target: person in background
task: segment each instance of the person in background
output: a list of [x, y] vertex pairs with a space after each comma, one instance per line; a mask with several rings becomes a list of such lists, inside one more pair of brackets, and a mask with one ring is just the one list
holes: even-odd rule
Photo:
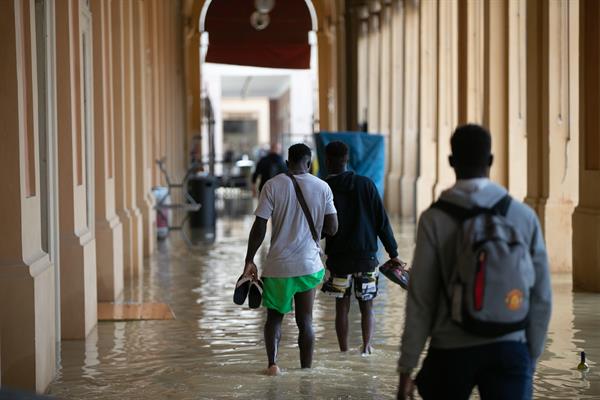
[[256, 181], [260, 178], [258, 190], [260, 194], [266, 182], [270, 179], [281, 173], [283, 173], [287, 171], [286, 165], [281, 155], [279, 154], [281, 150], [279, 144], [272, 142], [269, 153], [260, 159], [252, 176], [253, 193], [256, 193]]
[[[320, 179], [308, 173], [311, 163], [311, 149], [303, 144], [297, 144], [289, 147], [288, 160], [288, 174], [280, 174], [266, 182], [260, 196], [257, 208], [255, 212], [256, 218], [250, 233], [243, 275], [257, 279], [258, 273], [254, 258], [265, 237], [268, 219], [272, 219], [272, 230], [270, 248], [262, 270], [263, 294], [263, 305], [267, 310], [267, 318], [264, 329], [264, 337], [268, 360], [267, 375], [277, 375], [280, 371], [277, 362], [277, 357], [283, 317], [295, 307], [295, 318], [299, 333], [298, 339], [301, 368], [311, 368], [314, 343], [314, 334], [312, 324], [312, 313], [316, 287], [322, 282], [324, 272], [318, 240], [313, 237], [313, 230], [319, 238], [322, 234], [331, 235], [336, 234], [338, 222], [333, 200], [333, 195], [328, 185]], [[306, 210], [310, 213], [311, 223], [304, 212], [294, 185], [294, 179], [298, 185], [306, 204]]]
[[[476, 385], [482, 399], [530, 399], [532, 395], [532, 378], [536, 363], [543, 351], [551, 313], [551, 287], [546, 248], [538, 219], [533, 210], [521, 202], [509, 199], [506, 188], [490, 181], [489, 176], [493, 158], [491, 151], [491, 135], [481, 126], [469, 124], [457, 127], [451, 139], [451, 154], [449, 161], [455, 172], [456, 184], [441, 194], [440, 199], [451, 206], [471, 213], [475, 210], [493, 210], [507, 198], [508, 206], [499, 214], [518, 234], [529, 257], [522, 258], [531, 269], [522, 271], [533, 283], [529, 295], [529, 313], [523, 328], [517, 327], [512, 332], [495, 336], [482, 336], [467, 330], [467, 326], [459, 326], [450, 311], [450, 292], [447, 285], [458, 262], [457, 239], [461, 220], [434, 205], [421, 215], [418, 225], [415, 252], [408, 292], [405, 321], [398, 369], [400, 374], [398, 399], [412, 398], [413, 383], [412, 372], [417, 365], [426, 341], [430, 339], [427, 354], [415, 382], [422, 399], [468, 399]], [[522, 305], [522, 297], [511, 302], [507, 295], [505, 304], [497, 305], [513, 311]], [[474, 299], [485, 290], [494, 290], [479, 287], [473, 294]], [[483, 271], [489, 260], [483, 260], [478, 268]], [[468, 246], [460, 252], [469, 251]]]
[[362, 345], [361, 350], [363, 354], [371, 354], [371, 343], [374, 327], [373, 299], [377, 296], [378, 290], [377, 254], [379, 237], [390, 258], [397, 265], [403, 265], [398, 256], [397, 246], [389, 220], [376, 186], [371, 179], [346, 170], [349, 157], [348, 147], [342, 141], [333, 141], [326, 146], [326, 166], [329, 174], [326, 180], [334, 195], [334, 202], [338, 215], [339, 226], [337, 234], [326, 238], [327, 267], [330, 272], [330, 276], [323, 286], [322, 291], [336, 298], [336, 315], [335, 326], [340, 350], [344, 352], [348, 350], [348, 317], [353, 287], [360, 308], [362, 332]]

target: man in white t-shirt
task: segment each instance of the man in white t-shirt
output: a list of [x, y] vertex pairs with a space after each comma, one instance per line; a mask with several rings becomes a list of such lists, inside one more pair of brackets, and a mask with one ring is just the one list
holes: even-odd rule
[[[295, 317], [299, 332], [299, 345], [301, 368], [311, 368], [314, 343], [314, 334], [312, 326], [312, 312], [316, 287], [321, 283], [324, 273], [318, 242], [314, 240], [308, 220], [297, 197], [292, 178], [286, 174], [280, 174], [266, 182], [260, 195], [258, 207], [255, 212], [256, 218], [250, 233], [244, 271], [244, 275], [258, 277], [258, 271], [253, 259], [265, 236], [268, 218], [272, 218], [271, 242], [266, 262], [262, 269], [263, 291], [263, 305], [268, 311], [264, 332], [268, 361], [267, 375], [277, 375], [280, 371], [276, 362], [278, 346], [281, 335], [281, 325], [284, 314], [290, 312], [295, 304]], [[287, 164], [289, 172], [297, 182], [304, 198], [317, 233], [331, 236], [336, 233], [338, 223], [331, 190], [325, 182], [309, 173], [311, 162], [311, 149], [302, 143], [289, 147]]]

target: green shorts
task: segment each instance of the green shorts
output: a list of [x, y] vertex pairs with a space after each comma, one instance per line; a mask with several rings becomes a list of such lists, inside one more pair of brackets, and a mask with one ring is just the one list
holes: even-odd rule
[[322, 282], [325, 270], [321, 270], [312, 274], [296, 277], [279, 278], [267, 277], [262, 277], [263, 285], [263, 307], [273, 309], [283, 314], [290, 312], [293, 308], [293, 299], [295, 294], [307, 291], [316, 288]]

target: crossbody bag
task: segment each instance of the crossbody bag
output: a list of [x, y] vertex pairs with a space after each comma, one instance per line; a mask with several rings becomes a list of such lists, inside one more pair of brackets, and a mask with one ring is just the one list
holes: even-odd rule
[[287, 175], [289, 176], [293, 184], [298, 201], [305, 216], [309, 226], [310, 231], [314, 241], [320, 249], [320, 245], [319, 243], [320, 237], [317, 232], [312, 216], [309, 211], [307, 204], [300, 187], [298, 183], [293, 174], [289, 173]]

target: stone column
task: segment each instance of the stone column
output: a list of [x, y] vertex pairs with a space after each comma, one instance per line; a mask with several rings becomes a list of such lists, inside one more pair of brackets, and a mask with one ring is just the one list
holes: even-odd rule
[[[453, 169], [449, 166], [448, 157], [451, 153], [450, 142], [451, 136], [458, 122], [458, 1], [453, 0], [439, 2], [439, 9], [438, 80], [438, 110], [437, 133], [433, 145], [436, 150], [435, 158], [437, 159], [437, 176], [432, 201], [438, 198], [441, 192], [451, 186], [455, 180]], [[429, 204], [422, 204], [424, 208]], [[434, 164], [430, 160], [428, 164]]]
[[[379, 19], [380, 23], [380, 62], [379, 69], [380, 77], [379, 84], [380, 88], [379, 93], [379, 132], [384, 136], [385, 156], [384, 171], [384, 176], [387, 177], [390, 171], [390, 156], [392, 152], [390, 144], [391, 120], [391, 91], [392, 49], [391, 35], [392, 25], [392, 7], [391, 0], [383, 0]], [[391, 202], [388, 188], [385, 189], [385, 205], [387, 209]]]
[[[176, 161], [180, 181], [189, 167], [188, 158], [185, 152], [185, 88], [183, 71], [181, 67], [183, 63], [183, 53], [182, 22], [181, 7], [179, 2], [170, 2], [171, 8], [170, 16], [172, 25], [172, 39], [171, 43], [172, 53], [173, 99], [174, 135], [176, 139], [176, 145], [173, 152], [174, 157]], [[223, 154], [222, 141], [219, 153], [221, 159]], [[332, 115], [332, 121], [336, 123], [335, 112]], [[335, 97], [335, 84], [333, 84], [334, 95]]]
[[122, 226], [115, 209], [114, 145], [113, 127], [111, 106], [112, 102], [111, 63], [112, 59], [110, 43], [111, 27], [110, 2], [102, 0], [91, 0], [91, 7], [93, 20], [94, 100], [94, 124], [95, 180], [96, 242], [97, 250], [96, 259], [97, 269], [98, 301], [116, 301], [123, 292], [123, 241]]
[[[125, 171], [130, 183], [126, 188], [126, 202], [132, 217], [132, 252], [133, 260], [132, 269], [126, 272], [130, 278], [136, 278], [142, 275], [143, 268], [143, 219], [141, 211], [138, 207], [138, 179], [137, 168], [142, 162], [139, 158], [138, 152], [143, 145], [137, 141], [138, 130], [143, 131], [144, 127], [138, 124], [138, 118], [141, 113], [140, 106], [136, 101], [136, 81], [139, 73], [135, 66], [135, 55], [139, 49], [134, 45], [135, 18], [134, 3], [139, 0], [124, 0], [124, 62], [124, 84], [125, 88], [124, 107], [125, 131]], [[143, 168], [143, 164], [139, 167]]]
[[482, 123], [483, 119], [484, 73], [484, 1], [474, 0], [459, 0], [459, 23], [458, 27], [459, 43], [459, 114], [459, 124], [472, 123]]
[[580, 117], [579, 172], [579, 202], [573, 215], [573, 286], [575, 290], [600, 292], [600, 77], [597, 70], [600, 65], [600, 27], [598, 23], [600, 19], [600, 4], [592, 0], [581, 1], [580, 30], [581, 77], [580, 84]]
[[490, 175], [491, 179], [504, 186], [508, 186], [508, 46], [508, 1], [487, 1], [484, 8], [484, 90], [483, 123], [490, 131], [492, 138], [492, 149], [494, 156], [494, 162], [492, 166]]
[[381, 45], [381, 32], [380, 19], [381, 5], [379, 0], [371, 0], [369, 3], [369, 12], [368, 57], [368, 124], [369, 132], [376, 133], [380, 133], [381, 129], [380, 118], [380, 91], [381, 73], [380, 69]]
[[379, 132], [385, 136], [386, 146], [386, 166], [389, 162], [389, 136], [391, 129], [391, 71], [392, 63], [391, 31], [392, 19], [391, 0], [384, 0], [382, 6], [379, 18], [380, 24], [380, 40], [379, 45], [380, 53], [379, 76], [380, 74], [379, 85], [379, 106], [377, 111], [379, 112]]
[[337, 121], [335, 115], [336, 98], [335, 93], [336, 82], [335, 69], [335, 56], [336, 52], [335, 39], [335, 24], [331, 24], [331, 20], [336, 15], [326, 8], [331, 3], [320, 2], [318, 5], [320, 11], [319, 15], [323, 17], [318, 19], [319, 29], [317, 33], [318, 55], [318, 71], [319, 93], [319, 126], [321, 131], [336, 130]]
[[160, 81], [161, 77], [161, 69], [159, 63], [160, 41], [160, 12], [158, 0], [149, 0], [151, 8], [152, 31], [151, 40], [152, 85], [153, 101], [153, 125], [154, 127], [152, 139], [153, 167], [153, 174], [152, 185], [160, 185], [162, 181], [160, 172], [155, 161], [162, 157], [160, 149], [160, 138], [163, 131], [163, 118], [164, 110], [161, 106], [163, 101]]
[[519, 200], [523, 200], [526, 196], [527, 188], [527, 134], [526, 125], [527, 103], [526, 92], [527, 84], [526, 13], [526, 0], [509, 1], [508, 8], [508, 126], [508, 188], [512, 196]]
[[345, 65], [343, 67], [345, 71], [345, 91], [338, 94], [345, 97], [345, 107], [346, 121], [344, 126], [346, 130], [357, 131], [360, 118], [360, 114], [358, 111], [358, 87], [359, 83], [358, 66], [360, 62], [358, 46], [359, 42], [359, 32], [361, 25], [359, 14], [360, 8], [352, 4], [348, 4], [344, 6], [344, 47], [342, 51], [343, 55], [340, 59]]
[[358, 94], [357, 98], [358, 106], [358, 124], [368, 123], [369, 113], [368, 93], [369, 89], [369, 80], [368, 76], [369, 66], [368, 50], [369, 46], [369, 27], [368, 18], [369, 14], [367, 6], [360, 6], [358, 10], [359, 23], [358, 34], [358, 80], [357, 84], [358, 88]]
[[[201, 101], [200, 56], [200, 33], [198, 30], [198, 21], [195, 17], [186, 28], [186, 80], [187, 102], [186, 107], [187, 111], [186, 144], [186, 155], [190, 158], [192, 150], [199, 151], [198, 158], [201, 153], [201, 149], [194, 149], [195, 143], [200, 141], [201, 129]], [[153, 21], [149, 17], [147, 25], [152, 26], [152, 29], [147, 29], [147, 42], [153, 41], [151, 36], [154, 34]], [[149, 85], [149, 89], [153, 89], [152, 80], [148, 79]], [[150, 107], [155, 107], [152, 103]], [[150, 4], [146, 6], [149, 8]]]
[[419, 108], [419, 73], [420, 69], [419, 60], [420, 56], [419, 47], [420, 38], [419, 11], [418, 5], [412, 2], [405, 2], [404, 9], [404, 33], [403, 38], [404, 58], [403, 93], [404, 103], [403, 116], [402, 165], [401, 190], [401, 217], [416, 218], [416, 183], [418, 163]]
[[402, 152], [403, 116], [404, 104], [403, 99], [404, 55], [403, 48], [404, 42], [403, 38], [404, 34], [404, 2], [400, 1], [393, 1], [392, 6], [391, 49], [392, 62], [391, 79], [391, 126], [388, 155], [389, 154], [390, 171], [387, 177], [387, 186], [386, 190], [387, 202], [387, 211], [392, 215], [400, 215], [401, 211], [401, 196]]
[[432, 1], [422, 1], [420, 5], [420, 29], [421, 33], [419, 89], [420, 94], [419, 111], [420, 116], [419, 121], [418, 171], [416, 205], [416, 215], [418, 216], [431, 205], [433, 198], [434, 185], [436, 181], [437, 170], [436, 166], [437, 160], [437, 153], [438, 92], [438, 16], [437, 3]]
[[555, 272], [572, 271], [572, 230], [571, 219], [578, 195], [578, 118], [579, 114], [578, 81], [579, 64], [578, 31], [579, 5], [577, 1], [562, 0], [545, 3], [527, 2], [528, 46], [528, 147], [528, 195], [526, 200], [538, 213], [545, 236], [551, 269]]
[[0, 1], [0, 74], [1, 78], [0, 99], [0, 135], [2, 142], [0, 149], [0, 179], [4, 188], [0, 203], [0, 215], [2, 222], [0, 226], [0, 318], [0, 380], [3, 386], [43, 393], [55, 375], [56, 356], [55, 351], [55, 292], [54, 269], [47, 254], [42, 251], [41, 238], [40, 184], [38, 126], [38, 111], [34, 1]]
[[114, 149], [115, 165], [115, 188], [116, 200], [115, 205], [117, 213], [122, 223], [123, 239], [123, 262], [124, 276], [130, 276], [134, 266], [133, 231], [133, 217], [126, 201], [126, 185], [131, 185], [130, 178], [126, 172], [127, 155], [126, 151], [125, 138], [127, 131], [125, 124], [124, 109], [124, 65], [126, 61], [124, 56], [123, 11], [123, 1], [113, 1], [111, 5], [111, 21], [112, 27], [111, 32], [112, 46], [112, 80], [114, 136], [115, 145]]
[[88, 199], [88, 195], [94, 196], [91, 182], [86, 181], [92, 176], [87, 169], [91, 165], [86, 158], [94, 153], [86, 149], [86, 129], [94, 129], [87, 126], [86, 119], [90, 117], [87, 113], [83, 99], [86, 91], [83, 70], [91, 60], [80, 61], [87, 57], [81, 54], [85, 48], [81, 42], [84, 11], [80, 9], [80, 5], [86, 6], [77, 0], [69, 0], [56, 3], [57, 100], [58, 126], [59, 175], [60, 253], [61, 295], [61, 333], [63, 339], [84, 339], [97, 322], [96, 246], [93, 227], [94, 216], [93, 200]]
[[135, 169], [136, 181], [135, 196], [137, 209], [141, 210], [142, 224], [142, 229], [140, 233], [143, 243], [143, 254], [146, 258], [153, 253], [155, 240], [155, 213], [153, 208], [154, 200], [151, 191], [151, 185], [152, 163], [149, 144], [151, 137], [151, 120], [152, 114], [148, 113], [148, 106], [152, 100], [148, 96], [148, 87], [150, 82], [146, 80], [146, 25], [147, 21], [145, 15], [148, 4], [143, 0], [134, 0], [133, 7], [133, 48], [134, 97], [135, 109], [134, 115], [135, 131]]
[[[171, 4], [167, 2], [161, 2], [163, 11], [162, 17], [163, 21], [163, 45], [162, 62], [164, 70], [164, 87], [165, 109], [164, 107], [166, 128], [163, 134], [163, 149], [167, 162], [167, 168], [173, 180], [177, 180], [177, 176], [175, 171], [176, 165], [176, 161], [172, 156], [173, 141], [175, 133], [173, 122], [173, 88], [172, 65], [172, 44], [173, 46], [172, 37]], [[179, 191], [175, 191], [172, 196], [175, 201], [179, 203]], [[172, 214], [177, 215], [179, 210], [174, 210]], [[217, 141], [215, 139], [215, 147]]]
[[336, 101], [337, 129], [341, 131], [346, 131], [351, 128], [348, 124], [348, 109], [349, 101], [347, 89], [347, 81], [348, 71], [350, 68], [350, 64], [347, 60], [347, 40], [346, 23], [345, 18], [347, 5], [345, 0], [336, 0], [336, 11], [335, 26], [336, 38], [336, 69], [334, 73], [336, 78]]
[[151, 40], [152, 83], [154, 110], [154, 130], [152, 139], [153, 159], [154, 157], [153, 168], [153, 185], [164, 185], [159, 168], [155, 161], [164, 156], [161, 150], [161, 138], [164, 131], [164, 113], [162, 93], [161, 57], [160, 53], [162, 40], [161, 34], [162, 10], [160, 0], [149, 0], [151, 8], [152, 31]]

